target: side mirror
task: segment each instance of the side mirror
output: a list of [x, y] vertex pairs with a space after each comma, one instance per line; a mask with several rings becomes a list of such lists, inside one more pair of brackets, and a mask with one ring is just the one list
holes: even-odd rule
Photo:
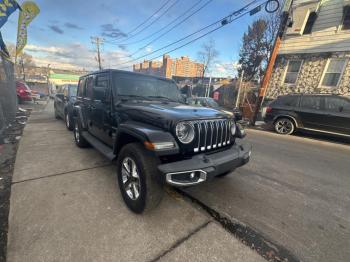
[[339, 108], [339, 112], [343, 112], [344, 108], [345, 107], [341, 106]]

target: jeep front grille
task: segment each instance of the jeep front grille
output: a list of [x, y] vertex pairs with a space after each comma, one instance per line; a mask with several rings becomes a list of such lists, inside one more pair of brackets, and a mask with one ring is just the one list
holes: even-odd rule
[[191, 121], [194, 127], [196, 135], [196, 138], [193, 144], [194, 146], [193, 152], [201, 152], [226, 146], [231, 144], [232, 138], [230, 133], [230, 129], [233, 122], [227, 119], [215, 119], [213, 120], [207, 120]]

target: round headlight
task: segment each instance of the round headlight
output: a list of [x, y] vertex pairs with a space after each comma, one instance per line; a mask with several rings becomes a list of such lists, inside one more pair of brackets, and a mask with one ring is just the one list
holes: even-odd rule
[[194, 138], [195, 134], [194, 128], [192, 124], [190, 123], [182, 122], [176, 125], [176, 135], [181, 143], [186, 144], [188, 144], [192, 142]]
[[234, 121], [233, 122], [232, 120], [231, 125], [230, 131], [232, 136], [234, 136], [236, 133], [236, 125]]

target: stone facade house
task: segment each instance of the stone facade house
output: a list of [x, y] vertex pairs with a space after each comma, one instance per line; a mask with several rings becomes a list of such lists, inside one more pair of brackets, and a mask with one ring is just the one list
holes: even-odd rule
[[267, 97], [274, 98], [280, 95], [291, 93], [329, 93], [346, 95], [350, 95], [350, 0], [294, 0], [291, 21], [293, 21], [286, 31], [281, 45], [267, 93]]

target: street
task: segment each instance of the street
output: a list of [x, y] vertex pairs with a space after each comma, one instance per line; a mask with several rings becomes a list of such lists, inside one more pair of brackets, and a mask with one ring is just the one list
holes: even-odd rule
[[[17, 157], [13, 180], [9, 221], [8, 261], [154, 261], [158, 260], [175, 261], [263, 261], [262, 257], [248, 247], [252, 245], [233, 234], [222, 228], [217, 219], [209, 216], [196, 202], [192, 202], [169, 189], [160, 206], [149, 215], [134, 215], [125, 206], [116, 186], [114, 166], [94, 149], [79, 149], [74, 145], [72, 133], [66, 130], [63, 121], [54, 119], [51, 101], [44, 112], [33, 112], [23, 135]], [[261, 238], [266, 245], [282, 247], [293, 255], [294, 260], [309, 261], [347, 261], [349, 256], [350, 234], [350, 222], [348, 161], [350, 150], [348, 145], [294, 136], [281, 136], [265, 131], [249, 130], [245, 141], [253, 144], [253, 156], [250, 163], [229, 175], [198, 186], [185, 189], [186, 193], [229, 220], [251, 229], [258, 233], [247, 237]], [[134, 250], [129, 250], [130, 244]]]
[[348, 261], [350, 254], [350, 187], [349, 164], [350, 149], [349, 145], [332, 143], [325, 140], [321, 141], [297, 136], [283, 136], [263, 131], [249, 130], [247, 139], [253, 146], [253, 155], [250, 163], [228, 176], [200, 186], [191, 188], [185, 191], [206, 205], [222, 214], [246, 224], [250, 226], [268, 238], [285, 247], [303, 261]]

